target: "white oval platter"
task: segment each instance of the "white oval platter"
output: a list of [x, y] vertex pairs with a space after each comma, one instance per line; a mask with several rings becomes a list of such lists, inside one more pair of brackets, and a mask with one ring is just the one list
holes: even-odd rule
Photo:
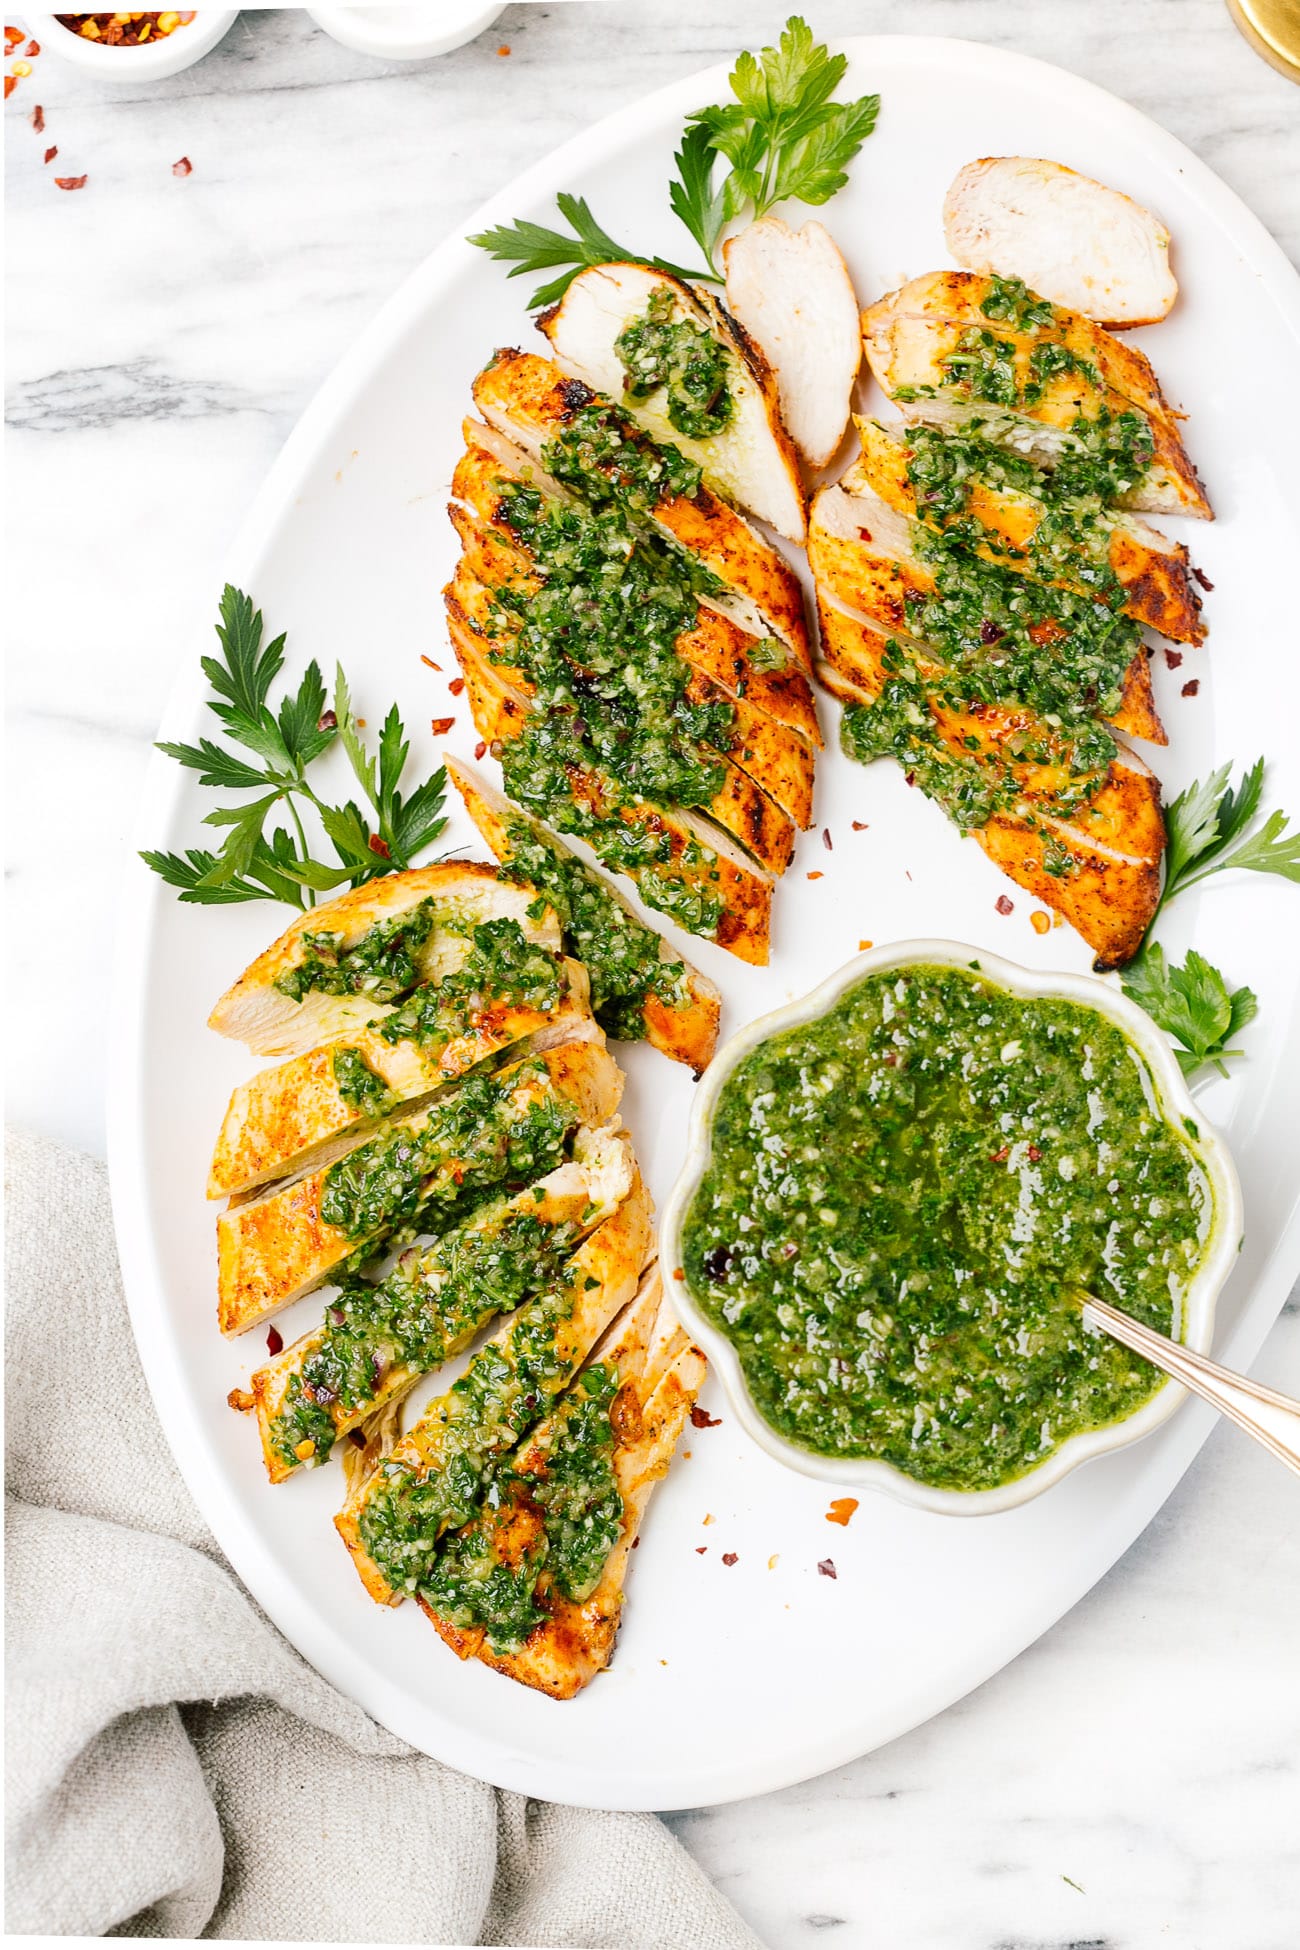
[[[109, 1147], [119, 1245], [135, 1330], [162, 1421], [191, 1491], [230, 1561], [274, 1620], [322, 1673], [414, 1745], [491, 1782], [571, 1804], [671, 1809], [773, 1790], [845, 1762], [919, 1724], [995, 1672], [1064, 1613], [1124, 1552], [1171, 1491], [1209, 1429], [1209, 1415], [1190, 1404], [1148, 1441], [1093, 1463], [1021, 1510], [964, 1523], [866, 1496], [847, 1530], [825, 1521], [829, 1491], [763, 1456], [707, 1392], [720, 1426], [687, 1432], [681, 1456], [648, 1515], [614, 1666], [574, 1703], [558, 1705], [452, 1656], [412, 1606], [384, 1612], [368, 1602], [330, 1525], [340, 1485], [334, 1466], [270, 1490], [251, 1428], [225, 1406], [264, 1344], [223, 1344], [215, 1328], [213, 1215], [202, 1198], [207, 1155], [230, 1089], [254, 1065], [203, 1027], [212, 1001], [287, 918], [267, 905], [195, 910], [138, 868], [120, 920]], [[1101, 177], [1157, 210], [1173, 232], [1182, 296], [1169, 322], [1140, 335], [1174, 400], [1192, 414], [1186, 436], [1220, 514], [1214, 525], [1178, 523], [1213, 585], [1210, 645], [1156, 676], [1172, 743], [1157, 765], [1173, 791], [1220, 761], [1269, 754], [1271, 800], [1300, 811], [1300, 675], [1286, 574], [1300, 558], [1295, 480], [1300, 284], [1266, 231], [1205, 166], [1141, 115], [1088, 84], [1033, 60], [958, 41], [885, 36], [851, 41], [845, 93], [881, 92], [883, 111], [845, 190], [824, 212], [865, 300], [946, 261], [939, 215], [944, 189], [961, 163], [991, 153], [1046, 155]], [[463, 240], [450, 240], [412, 276], [321, 390], [284, 449], [232, 550], [227, 571], [289, 635], [290, 669], [344, 660], [362, 716], [401, 703], [421, 765], [434, 763], [428, 720], [455, 712], [449, 747], [469, 757], [476, 736], [446, 684], [453, 670], [438, 598], [454, 557], [444, 506], [471, 378], [496, 344], [537, 343], [516, 284]], [[754, 971], [709, 948], [696, 956], [725, 989], [724, 1034], [807, 991], [868, 941], [955, 936], [1036, 968], [1086, 969], [1088, 953], [1067, 928], [1035, 934], [1024, 894], [1005, 917], [994, 906], [1007, 884], [890, 765], [856, 768], [838, 753], [830, 703], [817, 818], [777, 896], [772, 966]], [[1234, 1366], [1250, 1363], [1300, 1266], [1293, 1111], [1300, 1083], [1300, 897], [1286, 885], [1242, 874], [1180, 902], [1165, 935], [1172, 949], [1193, 943], [1260, 995], [1244, 1061], [1201, 1099], [1234, 1148], [1246, 1196], [1246, 1245], [1220, 1307], [1219, 1352]], [[524, 215], [550, 222], [555, 190], [586, 193], [607, 229], [637, 246], [689, 262], [688, 240], [668, 211], [666, 184], [685, 113], [724, 97], [723, 68], [675, 85], [587, 131], [496, 197], [467, 229]], [[681, 1159], [692, 1081], [642, 1047], [626, 1050], [628, 1116], [654, 1193], [662, 1204]], [[212, 798], [160, 758], [146, 784], [140, 844], [195, 845]], [[194, 641], [162, 735], [188, 739], [209, 726]], [[467, 820], [456, 817], [447, 844], [482, 857]], [[279, 1322], [287, 1339], [315, 1317], [310, 1299]]]

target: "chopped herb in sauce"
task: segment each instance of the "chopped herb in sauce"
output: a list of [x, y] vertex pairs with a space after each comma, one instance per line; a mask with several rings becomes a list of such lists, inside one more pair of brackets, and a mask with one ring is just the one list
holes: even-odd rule
[[395, 1106], [397, 1099], [381, 1077], [372, 1070], [358, 1050], [349, 1046], [340, 1046], [333, 1051], [332, 1071], [339, 1096], [359, 1115], [375, 1117], [380, 1116]]
[[583, 1371], [532, 1448], [542, 1451], [520, 1472], [507, 1457], [489, 1471], [482, 1511], [468, 1526], [443, 1540], [422, 1591], [442, 1617], [460, 1627], [484, 1626], [492, 1650], [501, 1654], [517, 1651], [548, 1613], [540, 1599], [551, 1589], [567, 1600], [581, 1603], [591, 1594], [621, 1533], [625, 1509], [613, 1464], [615, 1439], [610, 1412], [618, 1387], [617, 1371], [598, 1363]]
[[427, 1374], [460, 1349], [495, 1315], [513, 1312], [533, 1291], [553, 1280], [574, 1244], [576, 1228], [569, 1224], [551, 1225], [499, 1197], [430, 1245], [408, 1251], [382, 1282], [349, 1284], [331, 1301], [320, 1337], [287, 1384], [282, 1408], [270, 1427], [273, 1446], [289, 1465], [303, 1460], [303, 1441], [313, 1444], [312, 1463], [324, 1462], [334, 1444], [339, 1423], [376, 1398], [394, 1368]]
[[435, 983], [417, 989], [379, 1025], [378, 1034], [390, 1044], [407, 1040], [435, 1049], [481, 1025], [495, 1010], [529, 1008], [548, 1013], [557, 1007], [562, 993], [562, 972], [555, 956], [546, 948], [528, 941], [516, 919], [497, 917], [473, 926], [468, 954], [459, 966]]
[[690, 1292], [737, 1348], [757, 1408], [780, 1434], [822, 1455], [881, 1457], [922, 1482], [969, 1491], [995, 1487], [1030, 1470], [1074, 1434], [1128, 1417], [1162, 1385], [1160, 1373], [1116, 1343], [1083, 1330], [1079, 1294], [1092, 1291], [1167, 1334], [1181, 1335], [1183, 1298], [1204, 1257], [1214, 1218], [1209, 1184], [1182, 1123], [1166, 1118], [1144, 1060], [1118, 1029], [1092, 1010], [1062, 1000], [1017, 998], [967, 970], [922, 966], [865, 977], [818, 1021], [777, 1034], [745, 1058], [721, 1091], [714, 1117], [711, 1160], [687, 1216], [682, 1247]]
[[674, 319], [676, 300], [672, 289], [664, 287], [651, 294], [645, 313], [630, 322], [615, 340], [615, 351], [625, 371], [624, 389], [633, 399], [643, 399], [663, 390], [668, 421], [675, 430], [691, 439], [706, 439], [722, 431], [734, 416], [734, 400], [729, 384], [729, 354], [706, 326], [687, 318]]
[[278, 991], [298, 1002], [311, 992], [335, 995], [362, 995], [379, 1002], [389, 1001], [413, 987], [420, 978], [419, 956], [435, 927], [447, 925], [445, 917], [437, 914], [435, 901], [429, 899], [373, 925], [348, 949], [341, 934], [305, 931], [300, 938], [304, 952], [300, 960], [273, 983]]

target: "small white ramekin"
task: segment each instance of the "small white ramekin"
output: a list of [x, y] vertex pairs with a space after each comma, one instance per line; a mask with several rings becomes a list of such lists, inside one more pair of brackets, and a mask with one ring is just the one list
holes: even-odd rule
[[988, 981], [1023, 998], [1060, 998], [1090, 1007], [1120, 1028], [1146, 1060], [1166, 1116], [1190, 1123], [1189, 1136], [1210, 1184], [1214, 1207], [1213, 1227], [1205, 1258], [1185, 1297], [1183, 1342], [1200, 1353], [1210, 1353], [1216, 1302], [1240, 1249], [1243, 1219], [1240, 1186], [1228, 1148], [1194, 1104], [1168, 1041], [1147, 1015], [1117, 989], [1092, 976], [1030, 971], [968, 944], [932, 938], [885, 945], [855, 957], [806, 997], [755, 1021], [735, 1035], [714, 1058], [696, 1091], [688, 1133], [685, 1163], [666, 1204], [660, 1227], [660, 1263], [667, 1269], [675, 1308], [718, 1372], [734, 1413], [753, 1440], [776, 1460], [804, 1474], [839, 1485], [884, 1491], [913, 1506], [948, 1515], [994, 1514], [1021, 1505], [1051, 1487], [1085, 1461], [1135, 1442], [1169, 1420], [1187, 1393], [1171, 1380], [1128, 1418], [1072, 1437], [1027, 1474], [994, 1489], [969, 1492], [928, 1486], [883, 1460], [820, 1456], [783, 1438], [760, 1414], [748, 1390], [736, 1348], [696, 1305], [684, 1277], [681, 1237], [686, 1215], [710, 1158], [712, 1121], [720, 1092], [741, 1061], [760, 1044], [787, 1029], [820, 1018], [857, 982], [869, 974], [926, 963], [966, 969], [975, 961]]
[[312, 21], [335, 40], [352, 50], [391, 60], [423, 60], [454, 50], [479, 36], [504, 10], [504, 4], [484, 4], [484, 0], [438, 0], [436, 5], [333, 5], [306, 9]]
[[61, 24], [54, 14], [24, 14], [27, 32], [39, 41], [42, 49], [112, 85], [128, 85], [168, 78], [193, 65], [216, 46], [236, 20], [239, 8], [219, 10], [198, 8], [193, 21], [174, 30], [172, 34], [140, 46], [108, 46], [102, 42], [87, 40]]

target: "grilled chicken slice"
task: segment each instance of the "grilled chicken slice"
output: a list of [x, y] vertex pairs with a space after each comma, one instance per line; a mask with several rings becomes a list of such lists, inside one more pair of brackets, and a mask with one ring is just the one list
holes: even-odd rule
[[490, 1466], [542, 1420], [609, 1323], [633, 1295], [652, 1245], [651, 1203], [638, 1175], [626, 1199], [571, 1257], [556, 1280], [503, 1324], [476, 1355], [461, 1380], [429, 1404], [415, 1424], [368, 1476], [354, 1479], [335, 1523], [370, 1597], [393, 1606], [421, 1586], [432, 1565], [439, 1537], [473, 1517]]
[[[493, 1492], [474, 1521], [443, 1547], [430, 1590], [417, 1599], [445, 1642], [463, 1659], [475, 1657], [494, 1670], [558, 1699], [571, 1699], [610, 1663], [622, 1611], [624, 1582], [631, 1553], [654, 1488], [668, 1470], [676, 1444], [705, 1377], [706, 1363], [664, 1304], [656, 1268], [626, 1313], [614, 1322], [555, 1412], [494, 1473]], [[570, 1493], [579, 1508], [583, 1491], [595, 1506], [587, 1521], [618, 1528], [602, 1563], [572, 1567], [583, 1574], [578, 1588], [566, 1590], [553, 1562], [545, 1499], [579, 1442], [587, 1475], [587, 1451], [594, 1440], [602, 1449], [599, 1476]], [[464, 1577], [481, 1578], [487, 1565], [521, 1597], [531, 1589], [531, 1608], [541, 1616], [521, 1643], [511, 1620], [498, 1632], [473, 1621], [475, 1608], [456, 1604]], [[598, 1558], [601, 1538], [589, 1555]]]
[[387, 1004], [453, 970], [464, 957], [467, 938], [476, 924], [505, 916], [518, 922], [527, 939], [559, 951], [561, 934], [553, 913], [532, 914], [535, 903], [526, 890], [500, 882], [493, 866], [478, 863], [446, 862], [383, 876], [302, 914], [256, 959], [213, 1009], [208, 1026], [265, 1056], [293, 1056], [340, 1039], [383, 1016]]
[[394, 1119], [336, 1163], [231, 1206], [218, 1219], [218, 1321], [224, 1334], [242, 1333], [327, 1280], [336, 1267], [368, 1246], [376, 1250], [397, 1226], [445, 1223], [459, 1201], [529, 1172], [538, 1143], [557, 1149], [582, 1124], [602, 1125], [616, 1112], [623, 1079], [590, 1018], [574, 1020], [572, 1039], [554, 1049], [534, 1053], [491, 1076], [470, 1078], [425, 1109]]
[[[615, 401], [658, 443], [674, 445], [701, 469], [707, 485], [797, 542], [805, 537], [804, 498], [794, 444], [782, 418], [777, 383], [766, 358], [747, 333], [712, 297], [672, 276], [643, 265], [614, 263], [580, 271], [556, 306], [538, 316], [539, 327], [546, 335], [562, 368]], [[717, 368], [725, 393], [714, 402], [688, 397], [687, 414], [706, 404], [717, 406], [718, 430], [695, 437], [696, 419], [683, 420], [673, 405], [671, 385], [655, 384], [655, 360], [639, 361], [623, 335], [640, 328], [652, 337], [663, 333], [695, 335], [704, 348], [718, 347]], [[690, 341], [682, 336], [676, 352], [690, 352]]]
[[555, 1273], [576, 1246], [617, 1209], [632, 1187], [636, 1166], [629, 1137], [611, 1124], [600, 1129], [580, 1128], [573, 1142], [573, 1158], [513, 1197], [502, 1196], [476, 1208], [469, 1218], [425, 1247], [411, 1248], [381, 1282], [344, 1291], [320, 1328], [301, 1337], [252, 1375], [249, 1394], [237, 1404], [256, 1413], [268, 1475], [277, 1484], [300, 1467], [323, 1464], [335, 1443], [389, 1404], [402, 1400], [417, 1380], [463, 1350], [495, 1315], [510, 1312]]
[[[1123, 505], [1140, 511], [1188, 514], [1212, 519], [1212, 511], [1148, 359], [1079, 313], [1039, 301], [1032, 292], [1008, 296], [1003, 282], [968, 272], [934, 272], [915, 279], [865, 310], [862, 317], [865, 351], [875, 377], [911, 418], [942, 425], [978, 424], [1049, 466], [1077, 447], [1076, 427], [1084, 434], [1126, 414], [1137, 414], [1150, 433], [1154, 453], [1146, 472], [1123, 498]], [[1030, 306], [1035, 323], [1018, 324]]]
[[703, 484], [684, 492], [680, 457], [657, 447], [612, 400], [601, 398], [582, 381], [567, 378], [552, 361], [513, 349], [501, 349], [473, 384], [473, 398], [481, 416], [531, 459], [580, 482], [584, 498], [595, 501], [628, 491], [647, 518], [703, 562], [728, 593], [710, 599], [755, 638], [774, 634], [788, 645], [805, 671], [812, 667], [801, 583], [785, 558], [738, 513]]
[[[863, 489], [853, 495], [837, 484], [819, 491], [812, 506], [808, 558], [818, 587], [877, 628], [917, 640], [911, 628], [911, 611], [916, 601], [936, 594], [935, 572], [917, 554], [913, 523], [893, 510], [876, 493]], [[1137, 648], [1124, 675], [1118, 700], [1107, 716], [1117, 729], [1160, 745], [1168, 742], [1154, 704], [1148, 656]], [[1056, 654], [1055, 648], [1069, 633], [1048, 607], [1035, 609], [1016, 596], [1017, 614], [998, 612], [1004, 641], [1014, 629], [1022, 629], [1032, 644], [1040, 645], [1045, 664]], [[963, 654], [978, 658], [983, 648], [983, 636], [962, 645]], [[986, 655], [995, 657], [998, 637], [994, 635]], [[985, 622], [980, 629], [999, 627]]]
[[1179, 290], [1169, 264], [1170, 233], [1156, 217], [1130, 198], [1054, 161], [1017, 156], [986, 158], [967, 164], [950, 184], [943, 207], [945, 237], [952, 256], [969, 271], [1015, 277], [1050, 300], [1114, 329], [1160, 322], [1173, 307]]
[[453, 992], [438, 984], [415, 990], [399, 1007], [385, 1009], [376, 1021], [340, 1042], [313, 1050], [259, 1073], [233, 1092], [214, 1154], [208, 1184], [209, 1198], [244, 1193], [264, 1183], [324, 1166], [377, 1126], [396, 1107], [444, 1090], [470, 1069], [518, 1043], [534, 1048], [571, 1036], [573, 1019], [588, 1012], [588, 981], [581, 964], [525, 944], [519, 933], [518, 987], [502, 980], [464, 988], [480, 974], [478, 962], [462, 963]]
[[853, 390], [862, 356], [858, 302], [843, 258], [826, 228], [814, 220], [793, 231], [780, 218], [768, 215], [750, 224], [722, 245], [727, 308], [751, 341], [759, 346], [775, 372], [782, 420], [809, 467], [816, 471], [830, 462], [847, 428]]
[[[1068, 775], [1039, 754], [1048, 740], [1018, 712], [993, 706], [977, 711], [955, 709], [936, 695], [928, 703], [941, 743], [952, 753], [952, 779], [958, 783], [975, 766], [1014, 783], [1010, 809], [971, 829], [981, 846], [1011, 878], [1065, 917], [1094, 951], [1099, 969], [1120, 966], [1137, 952], [1158, 903], [1165, 835], [1157, 780], [1137, 756], [1121, 746], [1106, 776], [1086, 801], [1063, 813], [1056, 806]], [[890, 677], [885, 660], [891, 640], [825, 597], [819, 603], [825, 686], [847, 706], [870, 710]], [[851, 757], [860, 755], [851, 710], [842, 727], [842, 740]], [[1018, 755], [1026, 730], [1038, 733], [1028, 741], [1036, 756], [1029, 762]]]
[[[765, 965], [769, 955], [772, 879], [745, 860], [721, 830], [685, 810], [667, 808], [629, 793], [615, 779], [594, 766], [569, 763], [565, 769], [568, 797], [534, 808], [561, 832], [582, 836], [605, 863], [630, 876], [648, 904], [749, 962]], [[478, 642], [453, 614], [449, 618], [450, 637], [465, 679], [467, 698], [478, 734], [489, 745], [508, 745], [523, 733], [530, 715], [526, 702], [482, 659]], [[645, 857], [628, 858], [628, 834]]]
[[[850, 494], [874, 493], [895, 512], [940, 532], [961, 523], [963, 537], [983, 561], [1087, 596], [1095, 590], [1097, 572], [1112, 574], [1125, 592], [1124, 613], [1174, 641], [1200, 645], [1206, 634], [1187, 550], [1133, 514], [1098, 509], [1059, 535], [1060, 512], [1034, 490], [1044, 477], [1030, 464], [976, 439], [857, 418], [862, 452], [839, 483]], [[930, 463], [943, 478], [930, 488], [924, 485]]]
[[592, 1010], [608, 1035], [628, 1038], [640, 1035], [666, 1055], [702, 1074], [715, 1051], [720, 1018], [720, 995], [715, 985], [672, 951], [667, 942], [643, 922], [616, 888], [563, 844], [560, 839], [449, 754], [443, 754], [447, 772], [482, 837], [509, 876], [515, 870], [552, 905], [560, 919], [567, 948], [583, 962], [590, 981]]
[[[752, 777], [803, 826], [810, 819], [814, 760], [812, 747], [820, 742], [812, 691], [804, 673], [779, 639], [750, 637], [730, 617], [701, 601], [695, 627], [676, 638], [677, 654], [694, 673], [691, 701], [701, 703], [721, 690], [732, 703], [739, 749], [753, 753]], [[448, 511], [465, 550], [457, 577], [526, 599], [543, 587], [543, 574], [532, 553], [510, 525], [509, 490], [524, 484], [567, 506], [575, 505], [562, 488], [552, 495], [546, 478], [522, 456], [505, 458], [498, 448], [509, 446], [470, 420], [466, 423], [467, 449], [453, 476], [453, 492], [459, 499]], [[474, 606], [460, 588], [457, 594], [478, 628], [488, 633], [490, 604]]]

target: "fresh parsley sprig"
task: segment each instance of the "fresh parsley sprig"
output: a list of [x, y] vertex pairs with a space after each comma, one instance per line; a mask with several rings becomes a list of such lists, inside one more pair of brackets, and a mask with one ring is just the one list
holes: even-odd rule
[[[757, 220], [782, 201], [797, 200], [816, 207], [825, 203], [847, 182], [847, 168], [875, 127], [881, 99], [873, 94], [845, 104], [830, 100], [847, 69], [847, 58], [816, 42], [806, 21], [796, 15], [789, 18], [776, 47], [741, 54], [729, 78], [734, 101], [700, 111], [689, 118], [688, 132], [676, 159], [680, 177], [670, 185], [670, 202], [716, 271], [715, 252], [723, 228], [744, 213]], [[731, 166], [715, 190], [716, 161], [721, 158]]]
[[734, 100], [692, 114], [675, 159], [677, 174], [669, 183], [669, 204], [705, 254], [706, 270], [686, 270], [663, 259], [625, 248], [600, 227], [584, 198], [561, 192], [556, 203], [572, 234], [523, 220], [471, 236], [468, 241], [511, 265], [510, 277], [558, 268], [561, 274], [537, 287], [528, 301], [531, 310], [557, 303], [582, 268], [617, 261], [642, 263], [687, 280], [722, 283], [716, 253], [724, 230], [742, 215], [757, 218], [785, 199], [821, 206], [845, 184], [847, 167], [875, 126], [880, 103], [877, 94], [840, 104], [830, 99], [846, 71], [847, 59], [815, 41], [807, 22], [791, 15], [775, 47], [741, 54], [729, 78]]
[[1226, 1076], [1225, 1058], [1242, 1054], [1230, 1046], [1237, 1033], [1257, 1014], [1257, 999], [1247, 986], [1230, 991], [1222, 973], [1193, 949], [1181, 966], [1169, 964], [1159, 943], [1150, 942], [1122, 976], [1122, 988], [1176, 1043], [1175, 1055], [1188, 1078], [1210, 1063]]
[[[1223, 871], [1240, 870], [1268, 873], [1300, 882], [1300, 834], [1289, 830], [1289, 816], [1277, 808], [1252, 832], [1262, 797], [1266, 761], [1261, 758], [1233, 785], [1230, 765], [1223, 765], [1204, 781], [1195, 781], [1166, 810], [1167, 842], [1164, 880], [1157, 915], [1180, 893]], [[1241, 1054], [1230, 1046], [1237, 1033], [1257, 1014], [1257, 998], [1247, 986], [1231, 990], [1222, 973], [1193, 949], [1181, 965], [1169, 963], [1162, 948], [1148, 936], [1141, 952], [1122, 974], [1122, 988], [1175, 1040], [1177, 1059], [1188, 1077], [1210, 1063], [1226, 1076], [1225, 1058]]]
[[571, 225], [571, 235], [523, 219], [470, 236], [468, 242], [487, 251], [495, 260], [513, 263], [508, 276], [517, 277], [548, 268], [566, 266], [560, 276], [539, 286], [528, 299], [529, 310], [544, 308], [559, 301], [578, 272], [591, 266], [616, 262], [642, 263], [685, 280], [713, 279], [713, 272], [684, 269], [657, 257], [647, 257], [618, 243], [599, 226], [584, 198], [561, 192], [556, 199], [562, 217]]
[[[258, 763], [202, 735], [197, 744], [161, 742], [157, 748], [198, 774], [199, 784], [216, 789], [254, 791], [258, 797], [208, 813], [204, 823], [227, 830], [218, 850], [191, 848], [179, 854], [145, 850], [140, 857], [189, 903], [223, 904], [260, 899], [283, 901], [303, 910], [323, 894], [405, 867], [444, 830], [445, 773], [441, 768], [404, 799], [399, 787], [410, 749], [396, 705], [391, 708], [380, 732], [377, 760], [368, 753], [361, 738], [342, 668], [336, 674], [333, 706], [327, 710], [324, 680], [313, 659], [296, 690], [287, 693], [274, 711], [267, 699], [284, 662], [284, 634], [263, 646], [263, 617], [246, 594], [227, 584], [221, 599], [217, 634], [224, 654], [201, 659], [214, 695], [207, 702], [228, 736]], [[350, 800], [340, 807], [323, 802], [307, 779], [307, 768], [338, 740], [346, 754], [370, 811]], [[314, 814], [337, 856], [335, 861], [317, 860], [310, 851], [302, 813]], [[267, 828], [276, 813], [288, 821]]]

